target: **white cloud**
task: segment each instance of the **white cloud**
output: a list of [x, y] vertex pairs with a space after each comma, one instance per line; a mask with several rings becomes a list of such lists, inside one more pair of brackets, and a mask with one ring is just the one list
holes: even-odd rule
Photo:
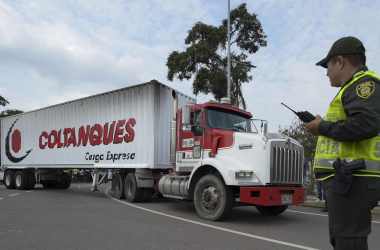
[[[163, 32], [166, 27], [157, 11], [168, 16], [176, 8], [173, 4], [158, 10], [160, 2], [142, 1], [126, 2], [122, 1], [114, 2], [112, 6], [108, 1], [98, 1], [94, 4], [87, 1], [38, 1], [21, 3], [17, 2], [0, 2], [0, 36], [6, 38], [0, 41], [0, 71], [8, 73], [0, 82], [2, 94], [11, 100], [11, 107], [17, 107], [27, 110], [94, 93], [150, 80], [154, 78], [164, 80], [166, 75], [165, 59], [173, 47], [168, 43], [173, 35]], [[190, 4], [178, 5], [178, 11], [173, 17], [186, 14], [186, 7], [202, 12], [199, 3], [194, 2]], [[173, 22], [175, 28], [185, 32], [179, 22]], [[150, 12], [156, 12], [151, 15], [146, 14]], [[189, 20], [193, 14], [189, 13]]]
[[380, 53], [380, 37], [375, 31], [380, 22], [380, 18], [377, 14], [377, 10], [380, 4], [366, 4], [361, 1], [301, 1], [263, 1], [250, 4], [257, 7], [254, 11], [259, 13], [259, 17], [268, 36], [268, 47], [262, 49], [253, 58], [254, 63], [259, 67], [254, 71], [254, 84], [246, 87], [245, 95], [248, 99], [248, 108], [261, 117], [268, 117], [272, 123], [271, 129], [275, 130], [280, 125], [285, 126], [289, 125], [294, 116], [280, 105], [281, 101], [287, 102], [300, 110], [307, 109], [316, 114], [324, 114], [329, 102], [338, 90], [330, 87], [325, 70], [320, 67], [316, 67], [315, 63], [326, 55], [333, 42], [342, 36], [353, 35], [359, 37], [364, 43], [367, 48], [368, 66], [379, 73], [380, 63], [375, 57]]
[[[166, 0], [98, 0], [94, 1], [80, 0], [54, 1], [50, 0], [28, 1], [20, 1], [0, 0], [0, 94], [8, 98], [11, 103], [10, 108], [32, 109], [76, 98], [154, 79], [164, 82], [188, 94], [192, 94], [190, 82], [177, 82], [169, 83], [166, 79], [167, 69], [165, 64], [168, 55], [171, 51], [184, 49], [184, 39], [189, 29], [197, 21], [218, 25], [226, 15], [226, 1], [212, 0], [206, 2], [199, 0], [186, 1]], [[251, 57], [254, 64], [258, 66], [253, 72], [253, 82], [244, 87], [248, 109], [261, 118], [268, 119], [271, 123], [271, 129], [276, 130], [279, 125], [289, 125], [294, 116], [279, 105], [282, 100], [299, 109], [308, 109], [315, 113], [323, 113], [336, 90], [330, 87], [323, 69], [313, 64], [326, 54], [333, 41], [344, 35], [355, 35], [362, 39], [368, 50], [368, 65], [376, 71], [380, 71], [380, 63], [376, 57], [380, 52], [380, 36], [376, 32], [380, 17], [377, 12], [380, 4], [371, 2], [338, 0], [334, 1], [295, 1], [259, 0], [248, 2], [248, 8], [258, 14], [268, 38], [268, 46]], [[234, 8], [243, 1], [231, 0], [231, 4]], [[202, 95], [199, 100], [208, 99]]]

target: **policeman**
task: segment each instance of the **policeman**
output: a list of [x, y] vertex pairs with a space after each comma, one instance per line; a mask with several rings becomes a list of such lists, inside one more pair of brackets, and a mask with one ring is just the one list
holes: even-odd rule
[[367, 238], [371, 230], [371, 210], [380, 198], [380, 76], [366, 68], [365, 48], [360, 40], [354, 37], [343, 37], [333, 44], [326, 57], [316, 64], [327, 69], [327, 74], [332, 87], [338, 87], [339, 91], [331, 102], [324, 119], [319, 116], [304, 126], [313, 134], [319, 135], [317, 145], [314, 162], [314, 170], [317, 179], [321, 181], [326, 192], [327, 198], [329, 221], [330, 241], [335, 250], [363, 250], [368, 249]]

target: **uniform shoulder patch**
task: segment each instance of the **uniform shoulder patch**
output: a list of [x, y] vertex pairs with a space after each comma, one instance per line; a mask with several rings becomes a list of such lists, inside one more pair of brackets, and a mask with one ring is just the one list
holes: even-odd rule
[[375, 82], [373, 81], [367, 81], [362, 83], [361, 83], [356, 86], [356, 92], [359, 97], [366, 99], [368, 98], [374, 93], [375, 89]]

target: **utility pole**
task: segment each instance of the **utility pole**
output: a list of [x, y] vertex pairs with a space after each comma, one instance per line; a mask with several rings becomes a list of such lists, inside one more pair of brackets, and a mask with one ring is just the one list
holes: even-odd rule
[[229, 103], [231, 103], [231, 67], [230, 48], [230, 0], [228, 0], [228, 22], [227, 27], [228, 25], [227, 34], [228, 39], [227, 50], [227, 54], [228, 52], [227, 59], [227, 98]]

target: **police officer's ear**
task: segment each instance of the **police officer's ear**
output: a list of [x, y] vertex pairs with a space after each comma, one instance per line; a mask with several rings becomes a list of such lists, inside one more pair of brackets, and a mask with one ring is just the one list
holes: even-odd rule
[[339, 55], [334, 58], [335, 59], [335, 63], [337, 64], [339, 69], [342, 70], [344, 67], [346, 63], [345, 58], [342, 56]]

